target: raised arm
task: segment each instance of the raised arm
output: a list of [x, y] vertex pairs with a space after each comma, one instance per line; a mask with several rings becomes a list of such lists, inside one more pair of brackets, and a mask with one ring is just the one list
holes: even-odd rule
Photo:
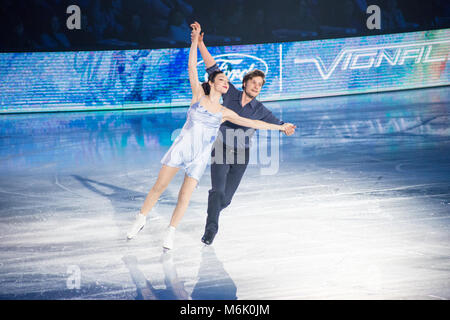
[[200, 31], [198, 27], [193, 24], [191, 26], [193, 29], [191, 37], [191, 41], [192, 41], [189, 54], [188, 68], [189, 78], [190, 83], [193, 95], [191, 104], [197, 102], [200, 97], [203, 93], [203, 88], [198, 80], [197, 61], [197, 55], [198, 39]]
[[[200, 34], [198, 38], [198, 47], [201, 54], [201, 56], [205, 64], [206, 70], [207, 73], [210, 74], [220, 69], [217, 64], [217, 63], [213, 57], [208, 50], [203, 40], [204, 33], [202, 32], [201, 31], [201, 27], [199, 23], [198, 22], [194, 22], [191, 26], [193, 29], [195, 25], [196, 26], [200, 29]], [[224, 93], [224, 97], [226, 96], [230, 97], [235, 95], [239, 93], [238, 89], [230, 82], [229, 85], [230, 85], [229, 89], [225, 95]]]

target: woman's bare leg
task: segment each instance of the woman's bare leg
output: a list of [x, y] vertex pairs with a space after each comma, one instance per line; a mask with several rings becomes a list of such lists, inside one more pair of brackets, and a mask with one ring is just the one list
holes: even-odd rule
[[167, 187], [177, 172], [178, 172], [179, 168], [171, 167], [163, 165], [159, 173], [157, 180], [148, 194], [140, 211], [140, 213], [146, 216], [150, 211], [156, 203], [161, 195]]
[[193, 192], [198, 183], [199, 182], [195, 179], [186, 175], [182, 186], [179, 192], [177, 204], [175, 208], [170, 222], [170, 226], [177, 227], [178, 223], [182, 218], [188, 206]]

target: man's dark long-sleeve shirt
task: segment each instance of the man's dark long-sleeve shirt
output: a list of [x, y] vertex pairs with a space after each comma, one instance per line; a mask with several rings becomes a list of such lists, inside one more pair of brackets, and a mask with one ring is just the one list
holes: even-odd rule
[[[252, 100], [244, 106], [241, 105], [241, 102], [243, 91], [237, 89], [233, 84], [229, 83], [230, 87], [226, 94], [222, 95], [223, 101], [223, 105], [237, 113], [239, 116], [255, 120], [259, 120], [273, 124], [277, 124], [280, 125], [285, 123], [274, 116], [271, 111], [266, 108], [262, 103], [255, 99]], [[251, 139], [256, 129], [246, 127], [235, 124], [229, 121], [226, 121], [220, 125], [220, 134], [217, 140], [221, 140], [228, 146], [234, 148], [249, 148]], [[213, 67], [205, 69], [209, 75], [215, 71], [220, 70], [216, 63]]]

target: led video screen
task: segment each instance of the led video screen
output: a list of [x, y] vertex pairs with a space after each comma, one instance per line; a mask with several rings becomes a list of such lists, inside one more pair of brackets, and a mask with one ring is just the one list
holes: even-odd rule
[[[450, 84], [450, 73], [448, 59], [450, 44], [450, 28], [432, 31], [297, 42], [209, 47], [210, 52], [232, 82], [240, 89], [244, 73], [256, 67], [267, 74], [266, 83], [258, 99], [264, 101], [294, 99], [430, 87]], [[103, 51], [2, 53], [0, 57], [0, 113], [21, 112], [119, 109], [187, 106], [191, 99], [187, 70], [189, 48], [170, 49]], [[200, 80], [205, 80], [205, 66], [199, 54], [198, 67]]]

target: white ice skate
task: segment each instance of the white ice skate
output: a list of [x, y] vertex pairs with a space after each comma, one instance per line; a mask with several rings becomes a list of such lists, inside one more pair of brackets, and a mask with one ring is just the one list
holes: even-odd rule
[[146, 221], [146, 216], [139, 213], [136, 215], [136, 219], [133, 223], [133, 224], [127, 234], [127, 239], [132, 239], [136, 236], [138, 232], [144, 228]]
[[172, 226], [169, 226], [166, 232], [163, 243], [163, 248], [164, 248], [169, 250], [173, 248], [174, 239], [174, 235], [176, 228]]

